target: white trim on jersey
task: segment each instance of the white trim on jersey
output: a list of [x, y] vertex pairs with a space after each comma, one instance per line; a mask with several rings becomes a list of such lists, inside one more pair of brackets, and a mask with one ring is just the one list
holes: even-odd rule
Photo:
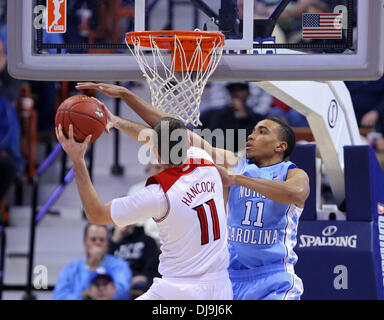
[[296, 244], [296, 236], [292, 241], [292, 232], [297, 232], [297, 223], [295, 223], [293, 219], [296, 215], [296, 221], [299, 221], [300, 216], [303, 210], [292, 204], [287, 208], [286, 213], [287, 223], [285, 229], [284, 241], [284, 245], [286, 249], [286, 255], [283, 261], [286, 272], [290, 273], [292, 277], [292, 287], [284, 294], [283, 300], [288, 300], [295, 299], [300, 296], [303, 291], [303, 285], [301, 279], [296, 276], [294, 270], [294, 263], [296, 262], [291, 261], [292, 258], [296, 260], [297, 256], [293, 249]]

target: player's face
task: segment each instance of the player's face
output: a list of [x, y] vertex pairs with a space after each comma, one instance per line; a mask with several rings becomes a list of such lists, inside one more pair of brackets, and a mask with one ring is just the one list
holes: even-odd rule
[[257, 161], [271, 158], [276, 156], [276, 151], [278, 147], [281, 142], [279, 136], [279, 124], [273, 121], [269, 120], [263, 120], [258, 122], [253, 131], [248, 137], [246, 147], [247, 158], [251, 160]]

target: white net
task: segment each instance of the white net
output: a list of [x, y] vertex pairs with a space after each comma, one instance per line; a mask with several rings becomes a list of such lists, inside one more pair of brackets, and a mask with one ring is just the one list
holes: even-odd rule
[[186, 54], [182, 42], [177, 35], [173, 35], [172, 40], [173, 44], [172, 47], [173, 53], [169, 50], [161, 49], [156, 42], [156, 37], [149, 36], [150, 47], [143, 47], [140, 38], [131, 36], [132, 45], [127, 44], [137, 61], [150, 88], [152, 101], [152, 105], [165, 112], [181, 120], [186, 124], [190, 123], [194, 126], [202, 125], [199, 120], [200, 114], [200, 110], [201, 96], [209, 78], [216, 69], [222, 55], [223, 42], [221, 38], [214, 38], [207, 53], [207, 49], [202, 47], [203, 36], [198, 36], [194, 39], [193, 52]]

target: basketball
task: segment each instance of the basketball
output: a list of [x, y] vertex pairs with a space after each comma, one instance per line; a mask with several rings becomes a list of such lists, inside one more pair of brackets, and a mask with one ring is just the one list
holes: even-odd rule
[[95, 142], [101, 135], [105, 129], [107, 121], [105, 114], [100, 103], [88, 96], [84, 95], [75, 95], [62, 102], [56, 112], [55, 125], [57, 127], [61, 124], [64, 135], [68, 138], [69, 125], [73, 124], [74, 137], [77, 142], [83, 142], [88, 135], [92, 135], [91, 143]]

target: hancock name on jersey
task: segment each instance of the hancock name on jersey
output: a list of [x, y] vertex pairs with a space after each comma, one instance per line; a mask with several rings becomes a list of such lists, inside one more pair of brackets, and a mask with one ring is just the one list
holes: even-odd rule
[[237, 227], [233, 227], [229, 226], [228, 239], [230, 241], [244, 243], [248, 244], [267, 245], [271, 245], [277, 243], [278, 237], [278, 230], [276, 229], [267, 230], [259, 229], [252, 229]]
[[215, 193], [215, 182], [209, 181], [204, 181], [200, 183], [197, 183], [193, 186], [189, 188], [189, 189], [185, 194], [185, 195], [181, 201], [189, 207], [193, 200], [199, 193], [206, 192]]
[[250, 197], [255, 198], [261, 198], [266, 199], [266, 197], [255, 191], [248, 188], [246, 188], [242, 186], [240, 186], [239, 193], [239, 198], [237, 199], [240, 199], [244, 197], [246, 198]]

